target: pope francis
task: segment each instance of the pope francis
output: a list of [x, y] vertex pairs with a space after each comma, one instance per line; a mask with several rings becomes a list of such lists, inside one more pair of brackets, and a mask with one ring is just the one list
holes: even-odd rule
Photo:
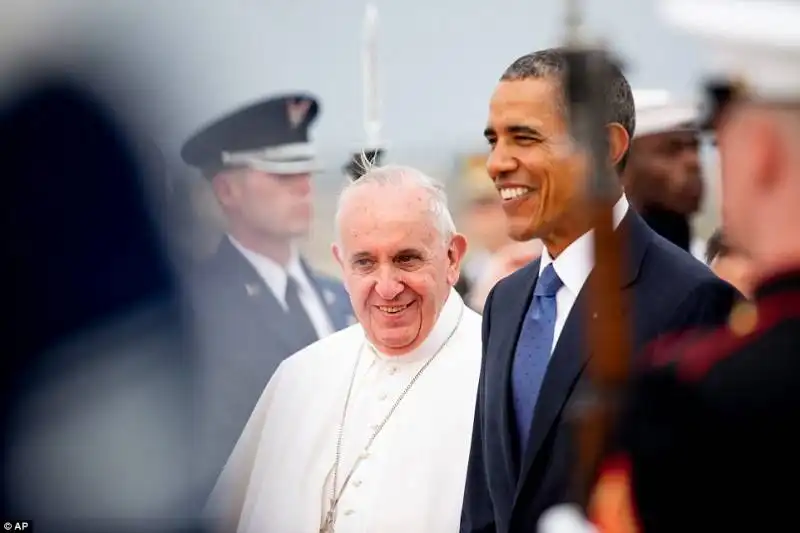
[[439, 533], [458, 530], [481, 361], [481, 319], [467, 308], [453, 288], [466, 247], [465, 238], [456, 232], [443, 189], [421, 172], [404, 166], [375, 168], [347, 186], [340, 196], [336, 219], [338, 240], [333, 248], [359, 323], [321, 340], [285, 360], [269, 382], [217, 484], [209, 506], [210, 515], [224, 531], [246, 533], [374, 532], [389, 533]]

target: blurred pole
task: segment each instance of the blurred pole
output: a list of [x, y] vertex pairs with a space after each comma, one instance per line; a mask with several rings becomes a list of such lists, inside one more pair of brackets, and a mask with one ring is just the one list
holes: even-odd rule
[[380, 117], [380, 110], [381, 102], [379, 89], [377, 44], [378, 36], [378, 8], [372, 4], [366, 4], [363, 31], [362, 65], [363, 85], [363, 103], [364, 107], [363, 122], [366, 143], [365, 150], [376, 150], [382, 147], [381, 133], [382, 125]]
[[590, 385], [578, 391], [573, 413], [576, 430], [577, 458], [573, 488], [578, 501], [584, 508], [588, 506], [598, 464], [606, 448], [610, 432], [617, 414], [620, 393], [626, 381], [631, 348], [623, 315], [623, 306], [620, 282], [623, 265], [623, 236], [613, 228], [613, 207], [618, 199], [619, 182], [609, 160], [607, 103], [604, 90], [609, 86], [609, 65], [616, 61], [604, 48], [591, 46], [583, 34], [580, 0], [566, 0], [566, 39], [568, 70], [565, 86], [568, 103], [570, 133], [588, 162], [588, 210], [594, 230], [594, 269], [587, 281], [589, 311], [585, 317], [588, 337], [586, 354]]

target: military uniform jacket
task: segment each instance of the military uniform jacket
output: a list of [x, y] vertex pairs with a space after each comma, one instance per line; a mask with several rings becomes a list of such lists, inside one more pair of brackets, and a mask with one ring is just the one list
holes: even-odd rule
[[800, 269], [764, 281], [756, 291], [754, 302], [740, 304], [732, 314], [728, 326], [712, 332], [683, 334], [657, 342], [650, 350], [647, 369], [636, 379], [620, 429], [620, 449], [606, 462], [595, 493], [593, 518], [603, 532], [748, 531], [784, 531], [800, 529], [797, 503], [800, 474], [800, 433], [797, 426], [800, 419]]
[[[207, 497], [266, 385], [279, 365], [288, 357], [302, 348], [294, 337], [296, 329], [276, 298], [251, 264], [227, 239], [223, 239], [217, 253], [193, 275], [190, 288], [194, 313], [197, 362], [197, 391], [198, 467], [201, 498]], [[349, 298], [340, 282], [313, 273], [306, 267], [307, 276], [318, 291], [334, 329], [339, 330], [354, 322]]]

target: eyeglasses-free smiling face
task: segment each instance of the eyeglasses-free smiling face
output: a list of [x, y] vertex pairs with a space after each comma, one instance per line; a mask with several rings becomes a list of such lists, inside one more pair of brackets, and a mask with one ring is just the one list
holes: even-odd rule
[[434, 223], [430, 194], [425, 190], [406, 185], [364, 184], [351, 191], [342, 207], [339, 220], [340, 240], [334, 247], [334, 255], [342, 267], [344, 280], [356, 315], [368, 338], [378, 350], [388, 355], [402, 355], [419, 346], [431, 332], [452, 287], [458, 279], [460, 262], [466, 250], [466, 240], [459, 234], [445, 241]]
[[[490, 102], [488, 122], [484, 134], [491, 148], [487, 163], [487, 171], [498, 189], [507, 218], [509, 235], [521, 242], [540, 237], [553, 257], [587, 230], [589, 222], [586, 208], [587, 160], [576, 147], [569, 134], [563, 107], [563, 96], [558, 80], [552, 77], [503, 80], [497, 86]], [[629, 135], [620, 123], [608, 123], [610, 162], [616, 165], [628, 149]]]

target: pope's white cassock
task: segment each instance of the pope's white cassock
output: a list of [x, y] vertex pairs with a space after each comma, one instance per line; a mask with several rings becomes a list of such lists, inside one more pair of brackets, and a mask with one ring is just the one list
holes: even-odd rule
[[[330, 508], [337, 444], [342, 426], [337, 492], [361, 455], [336, 507], [335, 533], [441, 533], [458, 531], [481, 363], [481, 316], [465, 307], [459, 295], [452, 289], [432, 332], [420, 346], [404, 356], [385, 356], [371, 348], [359, 323], [323, 339], [284, 361], [265, 389], [215, 489], [208, 508], [212, 519], [226, 518], [225, 531], [233, 531], [232, 523], [237, 522], [239, 533], [318, 533]], [[365, 453], [366, 442], [388, 415], [388, 419]], [[353, 386], [343, 426], [342, 417], [351, 381]], [[413, 378], [430, 358], [434, 358], [413, 383]], [[408, 391], [393, 412], [388, 414], [407, 387]]]

